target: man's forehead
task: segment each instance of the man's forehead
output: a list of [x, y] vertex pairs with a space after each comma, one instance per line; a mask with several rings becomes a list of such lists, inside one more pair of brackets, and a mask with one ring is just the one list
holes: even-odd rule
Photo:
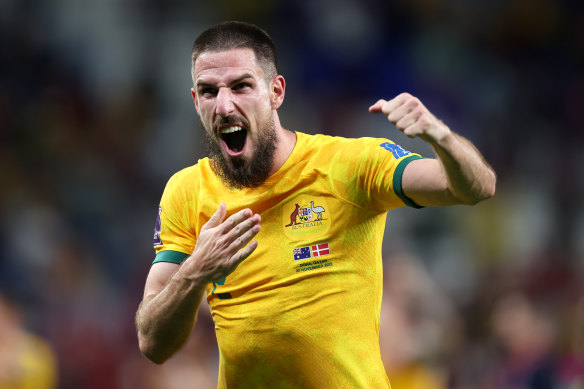
[[255, 54], [252, 49], [246, 48], [238, 48], [221, 51], [207, 51], [200, 54], [195, 62], [194, 71], [196, 77], [215, 74], [234, 73], [241, 71], [256, 73], [263, 76], [263, 71], [257, 62]]

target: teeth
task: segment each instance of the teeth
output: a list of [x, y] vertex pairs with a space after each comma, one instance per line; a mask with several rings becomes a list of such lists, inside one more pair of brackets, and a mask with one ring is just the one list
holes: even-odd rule
[[239, 126], [230, 126], [232, 127], [228, 127], [221, 129], [221, 133], [223, 134], [232, 133], [239, 131], [241, 131], [243, 128]]

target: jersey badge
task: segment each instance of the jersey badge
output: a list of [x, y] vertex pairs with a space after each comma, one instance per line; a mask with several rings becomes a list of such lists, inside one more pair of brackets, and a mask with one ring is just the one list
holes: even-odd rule
[[404, 149], [400, 146], [389, 142], [386, 142], [379, 145], [386, 150], [391, 152], [396, 159], [398, 159], [404, 156], [411, 154], [411, 152]]
[[153, 244], [155, 247], [158, 246], [162, 245], [163, 243], [160, 236], [161, 232], [161, 216], [162, 210], [161, 206], [159, 206], [154, 232]]
[[298, 240], [303, 238], [303, 240], [316, 238], [328, 232], [332, 222], [332, 218], [331, 211], [325, 199], [321, 197], [300, 196], [283, 205], [282, 212], [282, 223], [285, 233], [289, 238]]

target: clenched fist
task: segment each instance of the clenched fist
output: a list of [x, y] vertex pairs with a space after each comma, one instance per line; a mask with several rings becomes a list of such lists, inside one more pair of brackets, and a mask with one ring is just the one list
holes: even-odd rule
[[388, 120], [394, 124], [399, 130], [409, 137], [418, 137], [431, 144], [439, 143], [443, 138], [451, 133], [450, 129], [441, 121], [434, 116], [422, 103], [419, 99], [407, 93], [403, 93], [388, 101], [381, 99], [369, 108], [370, 113], [382, 113], [387, 116]]

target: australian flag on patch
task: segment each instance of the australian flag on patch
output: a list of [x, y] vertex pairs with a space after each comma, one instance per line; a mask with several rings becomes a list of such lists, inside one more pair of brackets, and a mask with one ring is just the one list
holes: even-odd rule
[[294, 260], [299, 260], [306, 259], [311, 257], [311, 253], [309, 245], [305, 247], [297, 248], [293, 248], [293, 252]]

